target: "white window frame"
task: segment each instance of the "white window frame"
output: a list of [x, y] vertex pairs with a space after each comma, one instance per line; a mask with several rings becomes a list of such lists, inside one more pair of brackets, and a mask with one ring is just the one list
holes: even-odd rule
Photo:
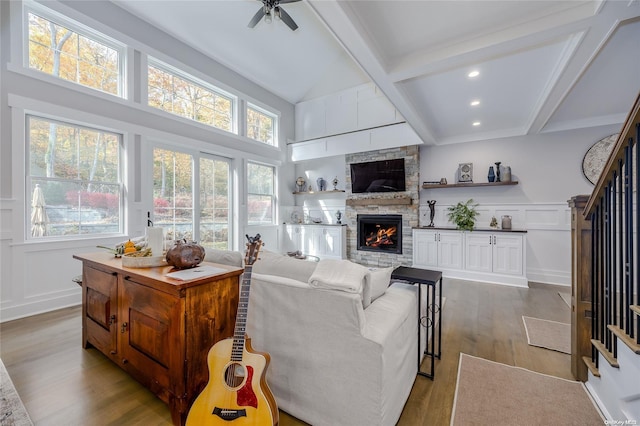
[[248, 173], [250, 164], [254, 164], [260, 166], [269, 167], [273, 169], [273, 191], [271, 195], [272, 203], [271, 211], [272, 219], [271, 223], [249, 223], [248, 212], [246, 221], [248, 226], [268, 226], [277, 224], [277, 215], [278, 211], [277, 208], [278, 196], [277, 198], [278, 190], [278, 168], [276, 165], [252, 160], [247, 160], [245, 170], [246, 192], [245, 190], [246, 198], [245, 202], [248, 207], [249, 197], [251, 195], [255, 195], [262, 196], [266, 194], [253, 193], [249, 192], [249, 180]]
[[[24, 191], [25, 197], [24, 224], [25, 224], [24, 231], [25, 241], [40, 241], [44, 242], [78, 240], [93, 238], [102, 238], [124, 234], [126, 210], [124, 169], [125, 149], [124, 145], [125, 136], [125, 132], [120, 132], [94, 125], [82, 123], [73, 120], [53, 118], [48, 114], [41, 114], [33, 112], [29, 112], [22, 115], [23, 116], [25, 132], [24, 137], [25, 147], [23, 161], [24, 161], [25, 181]], [[63, 125], [109, 133], [118, 135], [119, 139], [118, 171], [119, 197], [119, 212], [118, 231], [109, 233], [95, 233], [64, 235], [59, 235], [40, 237], [32, 237], [30, 230], [31, 226], [30, 211], [31, 196], [30, 191], [32, 179], [38, 179], [40, 178], [31, 176], [30, 161], [30, 128], [28, 125], [30, 118], [53, 122]], [[60, 179], [63, 180], [70, 181], [70, 179]]]
[[[54, 11], [38, 3], [31, 1], [27, 1], [23, 9], [22, 24], [22, 65], [24, 69], [34, 72], [38, 74], [45, 75], [56, 80], [65, 82], [103, 94], [119, 98], [126, 99], [127, 93], [127, 49], [126, 45], [88, 26], [78, 22], [64, 15]], [[72, 80], [64, 79], [45, 72], [40, 71], [29, 66], [29, 13], [32, 13], [40, 17], [56, 24], [67, 28], [77, 34], [102, 44], [115, 50], [118, 54], [118, 85], [117, 94], [106, 92], [100, 89], [78, 83]]]
[[[269, 146], [278, 147], [279, 145], [278, 141], [279, 127], [279, 115], [272, 112], [251, 102], [247, 101], [245, 104], [245, 118], [244, 116], [245, 124], [245, 135], [250, 139], [264, 144]], [[248, 110], [251, 109], [272, 119], [273, 123], [272, 132], [272, 144], [253, 138], [249, 137], [249, 133], [248, 129], [249, 125], [248, 120]]]
[[[147, 55], [147, 63], [144, 72], [146, 77], [143, 83], [146, 95], [144, 101], [145, 105], [154, 110], [161, 111], [172, 116], [178, 117], [227, 133], [238, 134], [238, 106], [239, 100], [238, 96], [220, 88], [176, 67], [166, 63], [154, 57]], [[149, 105], [149, 100], [148, 89], [149, 85], [148, 70], [149, 67], [157, 68], [166, 73], [173, 75], [211, 92], [215, 95], [219, 95], [229, 99], [231, 102], [231, 129], [229, 130], [217, 127], [211, 124], [199, 121]]]

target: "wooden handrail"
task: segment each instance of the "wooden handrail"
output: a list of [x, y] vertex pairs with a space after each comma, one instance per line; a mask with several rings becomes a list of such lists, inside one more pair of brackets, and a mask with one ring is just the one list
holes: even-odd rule
[[640, 123], [640, 94], [639, 94], [632, 109], [631, 109], [614, 147], [589, 199], [583, 213], [584, 217], [589, 217], [601, 196], [604, 194], [605, 188], [609, 181], [613, 178], [613, 174], [619, 160], [623, 158], [624, 154], [624, 147], [627, 141], [633, 134], [638, 123]]

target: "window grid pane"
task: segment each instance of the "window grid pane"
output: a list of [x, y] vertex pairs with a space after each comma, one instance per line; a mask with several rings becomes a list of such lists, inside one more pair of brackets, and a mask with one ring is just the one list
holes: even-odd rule
[[205, 124], [230, 132], [233, 132], [233, 100], [213, 90], [204, 87], [186, 79], [149, 64], [148, 79], [148, 105]]
[[121, 135], [30, 116], [28, 120], [28, 149], [29, 153], [27, 194], [26, 194], [29, 229], [29, 238], [39, 238], [93, 234], [117, 233], [122, 232], [121, 222], [122, 212], [122, 185], [120, 181], [120, 147]]
[[118, 96], [119, 92], [120, 72], [120, 53], [115, 49], [93, 39], [77, 33], [70, 29], [29, 12], [28, 16], [29, 24], [29, 67], [72, 82]]
[[248, 225], [267, 224], [272, 224], [274, 219], [275, 203], [274, 189], [275, 173], [274, 167], [252, 163], [247, 163], [247, 189], [248, 193], [247, 198], [248, 207], [247, 209]]
[[219, 249], [229, 249], [231, 232], [230, 199], [230, 174], [229, 163], [224, 161], [200, 158], [200, 177], [199, 181], [200, 187], [200, 229], [199, 242], [204, 246]]
[[275, 118], [248, 106], [247, 109], [247, 137], [270, 145], [274, 145], [274, 134]]

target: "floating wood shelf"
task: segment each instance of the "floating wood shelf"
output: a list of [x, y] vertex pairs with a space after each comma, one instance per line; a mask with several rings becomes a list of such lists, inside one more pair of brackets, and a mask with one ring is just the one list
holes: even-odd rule
[[475, 183], [471, 182], [467, 183], [443, 184], [423, 184], [421, 189], [442, 189], [446, 188], [467, 187], [477, 187], [496, 186], [517, 185], [519, 181], [502, 181], [500, 182], [489, 182]]
[[335, 193], [343, 193], [346, 191], [344, 190], [328, 190], [326, 191], [304, 191], [300, 192], [296, 191], [293, 192], [294, 195], [319, 195]]
[[376, 205], [411, 205], [412, 201], [411, 197], [407, 196], [406, 197], [388, 198], [361, 198], [347, 199], [346, 204], [350, 206]]

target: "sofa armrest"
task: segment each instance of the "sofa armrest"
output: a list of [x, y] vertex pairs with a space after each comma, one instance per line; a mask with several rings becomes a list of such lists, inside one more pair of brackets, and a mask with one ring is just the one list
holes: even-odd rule
[[365, 325], [362, 336], [381, 345], [385, 345], [388, 340], [394, 336], [403, 325], [405, 321], [417, 321], [417, 287], [412, 285], [401, 283], [394, 283], [389, 287], [385, 293], [374, 301], [368, 308], [364, 310], [365, 321]]

